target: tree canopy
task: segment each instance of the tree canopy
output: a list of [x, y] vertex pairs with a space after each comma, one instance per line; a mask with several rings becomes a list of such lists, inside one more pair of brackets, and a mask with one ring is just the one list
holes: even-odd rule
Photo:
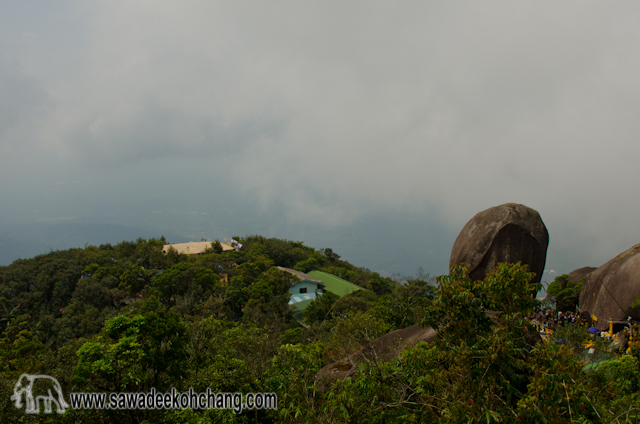
[[[0, 422], [58, 422], [135, 423], [372, 422], [618, 422], [638, 420], [640, 400], [640, 349], [632, 348], [633, 355], [616, 357], [601, 340], [595, 346], [609, 361], [598, 368], [585, 373], [583, 342], [589, 340], [585, 328], [572, 327], [558, 332], [560, 342], [543, 342], [527, 318], [538, 302], [532, 298], [531, 274], [520, 264], [502, 264], [483, 281], [472, 281], [463, 267], [435, 280], [421, 272], [416, 279], [394, 280], [346, 262], [330, 248], [316, 250], [301, 243], [255, 235], [237, 239], [243, 246], [239, 251], [224, 251], [215, 243], [200, 256], [185, 256], [173, 250], [163, 253], [164, 239], [150, 239], [50, 252], [0, 268]], [[60, 416], [28, 417], [10, 401], [16, 380], [23, 373], [53, 375], [66, 392], [144, 392], [151, 389], [184, 391], [271, 392], [278, 394], [277, 410], [246, 410], [238, 414], [228, 410], [68, 410]], [[439, 333], [432, 343], [418, 343], [390, 362], [365, 360], [353, 377], [337, 381], [327, 392], [320, 391], [315, 375], [321, 368], [368, 345], [383, 334], [416, 324], [433, 326]], [[340, 297], [328, 291], [309, 304], [300, 323], [294, 317], [288, 289], [297, 279], [277, 266], [289, 267], [304, 271], [318, 270], [338, 276], [365, 289]], [[562, 279], [556, 299], [570, 286]]]

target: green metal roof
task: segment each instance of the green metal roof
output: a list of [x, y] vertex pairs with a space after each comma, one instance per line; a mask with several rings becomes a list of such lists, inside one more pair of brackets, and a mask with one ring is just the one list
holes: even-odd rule
[[339, 296], [343, 296], [358, 290], [366, 290], [346, 280], [345, 280], [330, 274], [318, 270], [314, 270], [307, 273], [310, 276], [323, 282], [325, 286], [325, 290], [329, 291]]

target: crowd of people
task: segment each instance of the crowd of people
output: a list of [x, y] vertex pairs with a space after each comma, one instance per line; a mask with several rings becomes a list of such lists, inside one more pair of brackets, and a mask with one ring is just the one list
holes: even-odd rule
[[[591, 334], [591, 338], [598, 337], [602, 338], [609, 342], [613, 343], [624, 351], [628, 348], [629, 339], [640, 340], [640, 325], [629, 316], [626, 321], [617, 321], [612, 323], [617, 326], [618, 331], [615, 331], [613, 326], [607, 331], [600, 331], [594, 326], [593, 317], [587, 312], [580, 313], [572, 311], [555, 311], [550, 308], [537, 307], [529, 317], [530, 322], [538, 327], [538, 330], [543, 337], [548, 337], [555, 333], [560, 326], [565, 326], [571, 324], [583, 325], [586, 331]], [[590, 347], [594, 343], [590, 343], [585, 346]], [[620, 328], [620, 324], [624, 324], [624, 328]], [[592, 353], [592, 348], [588, 353]]]
[[555, 331], [558, 325], [572, 324], [579, 323], [581, 319], [580, 315], [571, 311], [561, 312], [563, 311], [554, 311], [549, 308], [546, 309], [538, 307], [534, 311], [529, 317], [529, 318], [533, 324]]

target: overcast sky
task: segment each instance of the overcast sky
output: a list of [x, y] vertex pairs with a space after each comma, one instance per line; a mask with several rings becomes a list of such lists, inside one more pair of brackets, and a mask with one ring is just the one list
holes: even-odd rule
[[584, 266], [599, 266], [639, 241], [640, 119], [640, 3], [632, 1], [405, 1], [401, 2], [289, 1], [110, 1], [8, 1], [0, 3], [0, 204], [3, 224], [38, 222], [102, 222], [170, 229], [192, 238], [260, 234], [304, 241], [315, 247], [330, 247], [356, 265], [389, 272], [414, 273], [419, 265], [433, 275], [446, 272], [452, 244], [465, 223], [479, 211], [507, 202], [522, 203], [539, 211], [551, 235], [546, 267], [562, 273]]

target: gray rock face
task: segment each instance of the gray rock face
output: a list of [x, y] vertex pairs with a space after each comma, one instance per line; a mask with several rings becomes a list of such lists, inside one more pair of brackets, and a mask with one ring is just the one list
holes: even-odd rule
[[575, 283], [579, 283], [579, 281], [583, 278], [587, 279], [586, 278], [589, 274], [597, 269], [596, 267], [584, 267], [571, 271], [568, 275], [571, 281]]
[[430, 342], [436, 337], [437, 333], [433, 328], [429, 327], [422, 328], [417, 324], [404, 329], [396, 330], [384, 335], [373, 341], [371, 345], [363, 348], [340, 360], [327, 365], [319, 371], [316, 376], [318, 389], [323, 392], [329, 389], [336, 380], [340, 379], [342, 380], [353, 375], [358, 371], [360, 363], [366, 360], [389, 361], [401, 355], [408, 347], [413, 346], [420, 341]]
[[456, 240], [452, 249], [450, 260], [450, 270], [453, 265], [462, 264], [470, 265], [470, 277], [474, 280], [481, 280], [501, 262], [515, 263], [519, 261], [528, 265], [528, 271], [536, 274], [532, 281], [539, 284], [544, 268], [549, 238], [548, 232], [538, 212], [524, 205], [511, 203], [507, 203], [499, 206], [493, 207], [478, 213], [465, 225]]
[[607, 330], [609, 318], [615, 321], [625, 320], [629, 316], [636, 320], [640, 318], [640, 311], [631, 309], [630, 305], [640, 293], [640, 244], [637, 244], [600, 267], [588, 274], [580, 293], [579, 306], [581, 310], [588, 311], [599, 319], [595, 325], [599, 330]]

